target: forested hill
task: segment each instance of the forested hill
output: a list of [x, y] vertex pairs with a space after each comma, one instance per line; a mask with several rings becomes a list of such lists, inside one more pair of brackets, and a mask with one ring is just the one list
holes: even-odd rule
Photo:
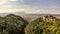
[[24, 34], [24, 29], [28, 23], [28, 22], [21, 17], [22, 16], [17, 16], [13, 14], [10, 14], [4, 17], [0, 17], [0, 34]]
[[25, 34], [60, 34], [60, 19], [59, 19], [55, 17], [50, 15], [51, 16], [43, 16], [36, 19], [32, 21], [26, 26], [25, 30]]
[[60, 19], [55, 17], [55, 16], [50, 15], [44, 16], [19, 16], [12, 14], [8, 14], [10, 15], [7, 15], [3, 17], [0, 16], [0, 34], [60, 34]]

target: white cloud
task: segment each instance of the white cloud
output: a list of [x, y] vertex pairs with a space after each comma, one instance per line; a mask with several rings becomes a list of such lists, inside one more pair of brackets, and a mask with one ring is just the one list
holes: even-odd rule
[[9, 0], [0, 0], [0, 5], [2, 5], [8, 1]]
[[5, 9], [0, 9], [0, 13], [5, 13], [3, 12], [7, 13], [11, 13], [18, 12], [23, 12], [29, 14], [60, 14], [60, 10], [58, 9], [42, 9], [30, 8], [16, 8], [18, 9], [12, 8], [7, 9], [9, 8]]
[[12, 1], [19, 1], [23, 2], [25, 0], [9, 0]]
[[10, 6], [11, 7], [10, 5], [6, 5], [7, 2], [9, 2], [9, 0], [0, 0], [0, 10], [2, 8], [6, 8]]
[[18, 1], [16, 0], [9, 0], [12, 1]]
[[[44, 9], [44, 8], [43, 9], [39, 9], [39, 7], [35, 8], [35, 7], [32, 7], [32, 6], [30, 7], [28, 5], [20, 5], [20, 6], [19, 5], [15, 6], [17, 3], [16, 4], [13, 2], [18, 0], [0, 0], [0, 13], [8, 12], [7, 13], [14, 13], [14, 12], [24, 12], [28, 14], [37, 14], [37, 13], [40, 13], [40, 14], [60, 14], [60, 9], [55, 9], [55, 8], [60, 8], [59, 6], [52, 6], [48, 8], [52, 8], [53, 7], [53, 9]], [[24, 0], [20, 0], [22, 3]], [[12, 1], [12, 3], [10, 1]], [[15, 5], [14, 4], [15, 4]], [[18, 6], [19, 6], [19, 7]], [[17, 8], [16, 7], [17, 7]], [[37, 9], [38, 8], [38, 9]]]
[[19, 0], [22, 2], [24, 2], [24, 0]]

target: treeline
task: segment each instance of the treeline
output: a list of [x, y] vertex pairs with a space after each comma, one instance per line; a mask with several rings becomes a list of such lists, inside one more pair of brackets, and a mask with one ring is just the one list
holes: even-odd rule
[[50, 15], [51, 16], [43, 16], [38, 18], [34, 20], [29, 23], [28, 22], [28, 21], [24, 19], [20, 16], [16, 16], [16, 15], [11, 14], [9, 15], [8, 15], [4, 17], [0, 17], [0, 34], [60, 34], [60, 19], [59, 19], [55, 17]]

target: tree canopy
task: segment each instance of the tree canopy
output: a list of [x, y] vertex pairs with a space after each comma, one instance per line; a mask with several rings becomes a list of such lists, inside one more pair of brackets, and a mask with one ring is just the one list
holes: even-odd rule
[[52, 16], [43, 16], [42, 18], [38, 18], [27, 25], [25, 29], [25, 34], [60, 34], [60, 19], [57, 18]]
[[14, 16], [16, 15], [13, 16], [9, 15], [11, 16], [1, 17], [0, 18], [0, 34], [24, 34], [24, 29], [28, 22], [21, 17], [19, 16]]

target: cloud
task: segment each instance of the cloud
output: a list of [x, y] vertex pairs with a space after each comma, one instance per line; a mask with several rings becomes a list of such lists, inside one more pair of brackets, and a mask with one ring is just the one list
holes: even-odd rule
[[[43, 1], [43, 0], [0, 0], [0, 13], [8, 12], [6, 13], [23, 12], [28, 14], [60, 14], [60, 5], [58, 5], [59, 3], [55, 0], [54, 3], [51, 3], [51, 1], [53, 2], [52, 0], [50, 1], [50, 0], [47, 2], [46, 0]], [[50, 2], [49, 1], [50, 1]], [[56, 2], [56, 3], [55, 2]], [[54, 3], [55, 3], [55, 4]], [[58, 3], [58, 4], [57, 3]]]
[[6, 8], [10, 6], [10, 7], [12, 6], [8, 5], [4, 4], [10, 1], [8, 0], [0, 0], [0, 10], [2, 8]]
[[[55, 0], [54, 2], [53, 0], [49, 0], [47, 1], [47, 0], [0, 0], [0, 5], [2, 9], [3, 6], [4, 8], [10, 8], [11, 7], [12, 8], [12, 7], [15, 8], [16, 7], [18, 8], [18, 7], [34, 7], [34, 6], [39, 8], [60, 8], [59, 0]], [[9, 6], [11, 6], [9, 7]], [[8, 7], [7, 7], [8, 6]]]
[[8, 13], [14, 13], [19, 12], [23, 12], [27, 14], [60, 14], [60, 9], [42, 9], [30, 8], [19, 8], [17, 9], [14, 8], [10, 9], [1, 9], [0, 11], [3, 11], [1, 12], [0, 13], [5, 13], [3, 12]]
[[4, 4], [4, 3], [8, 1], [6, 0], [0, 0], [0, 5]]
[[12, 1], [18, 1], [16, 0], [9, 0]]

